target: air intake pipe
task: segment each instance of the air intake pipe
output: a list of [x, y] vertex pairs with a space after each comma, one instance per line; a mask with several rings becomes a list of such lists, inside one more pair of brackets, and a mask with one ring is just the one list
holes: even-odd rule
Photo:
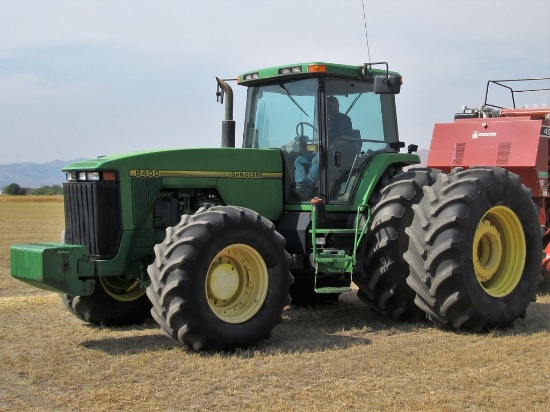
[[233, 119], [233, 92], [231, 87], [223, 80], [217, 77], [216, 78], [218, 85], [216, 94], [218, 103], [224, 104], [224, 96], [226, 96], [225, 109], [225, 117], [222, 123], [222, 138], [221, 147], [235, 147], [235, 122]]

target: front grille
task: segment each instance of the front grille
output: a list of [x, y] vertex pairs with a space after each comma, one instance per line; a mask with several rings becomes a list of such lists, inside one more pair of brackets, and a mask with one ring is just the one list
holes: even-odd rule
[[70, 244], [87, 245], [92, 256], [105, 259], [114, 257], [118, 250], [122, 230], [120, 200], [120, 191], [118, 182], [101, 182], [79, 183], [64, 183], [65, 222], [65, 242]]

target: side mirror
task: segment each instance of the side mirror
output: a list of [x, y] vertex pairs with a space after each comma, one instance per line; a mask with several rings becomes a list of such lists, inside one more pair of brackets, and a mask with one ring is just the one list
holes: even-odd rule
[[402, 80], [401, 76], [393, 75], [376, 75], [374, 79], [374, 93], [379, 94], [399, 94], [401, 86]]

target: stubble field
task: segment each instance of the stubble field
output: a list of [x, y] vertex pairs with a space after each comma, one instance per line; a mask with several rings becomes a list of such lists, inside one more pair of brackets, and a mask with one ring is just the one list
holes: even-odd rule
[[65, 310], [56, 294], [33, 288], [9, 277], [9, 248], [11, 244], [59, 240], [59, 233], [63, 228], [63, 207], [61, 198], [53, 201], [12, 203], [0, 201], [0, 410], [50, 411], [111, 411], [116, 410], [153, 411], [270, 410], [274, 411], [403, 410], [455, 411], [462, 410], [482, 411], [505, 410], [548, 411], [550, 399], [550, 294], [542, 292], [528, 310], [526, 319], [517, 321], [514, 328], [482, 334], [459, 333], [440, 330], [427, 323], [409, 324], [397, 323], [369, 311], [353, 293], [342, 295], [337, 304], [313, 308], [286, 307], [283, 322], [274, 329], [272, 338], [253, 348], [227, 353], [192, 353], [173, 343], [162, 335], [153, 321], [132, 328], [100, 328], [88, 326]]

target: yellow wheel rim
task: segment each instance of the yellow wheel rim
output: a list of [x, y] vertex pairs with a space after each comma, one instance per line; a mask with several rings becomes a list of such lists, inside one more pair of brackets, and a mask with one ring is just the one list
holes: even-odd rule
[[220, 251], [213, 260], [207, 272], [205, 288], [209, 306], [219, 319], [229, 323], [241, 323], [253, 317], [260, 309], [264, 302], [268, 287], [268, 271], [262, 256], [253, 248], [244, 244], [233, 244]]
[[136, 300], [143, 296], [146, 292], [146, 289], [142, 287], [138, 281], [130, 282], [114, 277], [99, 277], [100, 284], [109, 296], [116, 300], [124, 302], [128, 302]]
[[526, 258], [526, 243], [523, 228], [517, 215], [509, 208], [505, 206], [495, 206], [488, 211], [479, 222], [475, 233], [473, 245], [473, 258], [474, 268], [478, 282], [489, 295], [496, 297], [503, 297], [512, 292], [517, 285], [522, 275]]

